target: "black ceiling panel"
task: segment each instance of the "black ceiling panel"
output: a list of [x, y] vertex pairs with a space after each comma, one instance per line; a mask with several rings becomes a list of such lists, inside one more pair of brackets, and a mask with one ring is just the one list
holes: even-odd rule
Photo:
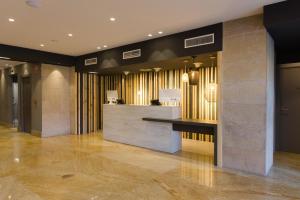
[[[164, 61], [181, 57], [194, 55], [198, 55], [204, 53], [214, 52], [218, 51], [222, 51], [222, 41], [223, 23], [213, 25], [188, 31], [170, 35], [145, 41], [127, 45], [103, 51], [93, 53], [81, 56], [78, 57], [76, 65], [76, 71], [81, 72], [96, 72], [106, 71], [111, 68], [114, 71], [123, 71], [127, 66], [140, 64], [141, 66], [146, 63], [152, 63]], [[212, 33], [214, 34], [214, 43], [206, 45], [190, 48], [184, 48], [184, 40], [187, 38], [191, 38]], [[130, 51], [130, 50], [141, 49], [141, 57], [134, 58], [125, 60], [122, 58], [123, 52]], [[94, 58], [92, 57], [97, 57], [98, 61], [97, 65], [85, 66], [85, 59]]]

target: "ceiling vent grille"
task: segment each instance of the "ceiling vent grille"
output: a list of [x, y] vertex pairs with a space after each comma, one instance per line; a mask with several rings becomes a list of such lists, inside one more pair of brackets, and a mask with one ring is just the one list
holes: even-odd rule
[[214, 44], [214, 33], [210, 34], [195, 37], [191, 38], [188, 38], [184, 40], [185, 49], [186, 48], [190, 48], [195, 47], [202, 46], [210, 44]]
[[93, 65], [97, 64], [97, 57], [93, 58], [85, 59], [85, 66]]
[[129, 59], [134, 58], [141, 57], [141, 49], [138, 49], [134, 50], [123, 52], [123, 59], [126, 60], [124, 59]]

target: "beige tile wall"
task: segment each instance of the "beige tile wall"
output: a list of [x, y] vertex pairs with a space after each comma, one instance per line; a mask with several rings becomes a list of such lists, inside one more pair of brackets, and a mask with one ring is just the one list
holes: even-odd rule
[[41, 72], [42, 82], [42, 137], [47, 137], [59, 135], [64, 135], [72, 133], [71, 124], [72, 103], [73, 96], [71, 96], [73, 84], [72, 84], [74, 69], [69, 67], [66, 67], [44, 64], [43, 63]]
[[[272, 45], [272, 40], [269, 36], [263, 25], [262, 16], [254, 16], [224, 23], [224, 34], [222, 60], [222, 65], [220, 69], [221, 82], [221, 111], [220, 109], [222, 140], [222, 166], [254, 173], [266, 175], [268, 172], [272, 162], [273, 147], [273, 115], [274, 103], [272, 95], [274, 94], [274, 81], [272, 69], [274, 68], [274, 62], [270, 62], [274, 59], [274, 48]], [[267, 124], [267, 108], [269, 113]]]

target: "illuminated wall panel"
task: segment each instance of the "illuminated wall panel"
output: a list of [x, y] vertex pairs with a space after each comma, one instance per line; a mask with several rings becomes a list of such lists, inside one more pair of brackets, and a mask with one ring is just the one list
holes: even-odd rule
[[[217, 78], [217, 67], [202, 67], [198, 69], [199, 73], [199, 81], [198, 85], [189, 86], [188, 83], [184, 83], [180, 80], [183, 73], [183, 69], [165, 70], [158, 72], [143, 72], [126, 75], [121, 74], [100, 76], [93, 74], [87, 74], [77, 73], [77, 121], [79, 122], [77, 128], [77, 133], [94, 132], [102, 128], [102, 106], [106, 101], [106, 90], [117, 90], [120, 99], [121, 97], [127, 104], [142, 105], [150, 105], [150, 101], [153, 99], [158, 99], [159, 89], [173, 89], [177, 88], [181, 89], [182, 97], [180, 105], [182, 108], [182, 117], [185, 118], [201, 119], [206, 120], [217, 120], [217, 89], [216, 85], [218, 81]], [[193, 133], [183, 133], [183, 138], [206, 141], [212, 141], [212, 136]], [[164, 105], [175, 105], [179, 103], [164, 103]]]

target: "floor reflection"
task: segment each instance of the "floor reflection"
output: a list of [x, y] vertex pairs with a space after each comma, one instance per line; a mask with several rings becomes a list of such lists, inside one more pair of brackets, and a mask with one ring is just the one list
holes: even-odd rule
[[101, 134], [63, 136], [43, 139], [26, 134], [19, 133], [12, 129], [8, 129], [0, 126], [0, 200], [12, 199], [17, 200], [39, 200], [43, 199], [56, 200], [111, 199], [152, 199], [156, 200], [163, 199], [220, 199], [224, 200], [241, 199], [246, 200], [255, 199], [300, 199], [300, 155], [280, 153], [275, 154], [275, 163], [268, 177], [261, 177], [231, 170], [218, 168], [213, 165], [213, 157], [210, 153], [203, 155], [184, 149], [176, 154], [168, 154], [102, 140]]
[[213, 187], [214, 183], [213, 181], [214, 179], [214, 173], [213, 158], [212, 156], [200, 155], [196, 153], [190, 153], [185, 156], [189, 159], [189, 162], [183, 161], [181, 163], [180, 169], [181, 173], [180, 174], [182, 178], [188, 179], [192, 180], [195, 184], [203, 185], [204, 186]]

